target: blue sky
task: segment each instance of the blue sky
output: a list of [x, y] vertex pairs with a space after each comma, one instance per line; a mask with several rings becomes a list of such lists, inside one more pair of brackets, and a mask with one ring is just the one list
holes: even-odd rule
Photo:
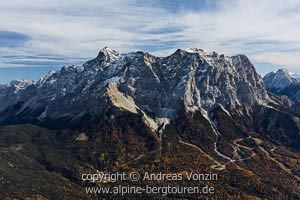
[[99, 50], [105, 46], [112, 48], [120, 52], [127, 52], [139, 50], [147, 51], [155, 55], [162, 56], [168, 55], [178, 48], [195, 47], [231, 55], [241, 53], [247, 55], [255, 65], [259, 73], [263, 74], [281, 67], [285, 67], [292, 72], [300, 72], [300, 0], [275, 1], [271, 0], [254, 0], [250, 1], [240, 0], [119, 0], [100, 1], [96, 0], [74, 0], [70, 1], [64, 0], [10, 0], [0, 2], [0, 83], [6, 83], [13, 79], [36, 79], [50, 70], [57, 69], [64, 65], [79, 64], [96, 56]]

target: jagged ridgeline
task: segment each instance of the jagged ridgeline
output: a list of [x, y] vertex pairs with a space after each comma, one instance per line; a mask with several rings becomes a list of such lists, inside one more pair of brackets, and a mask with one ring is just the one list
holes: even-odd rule
[[[299, 133], [300, 129], [299, 114], [294, 108], [298, 104], [292, 100], [280, 97], [268, 92], [261, 76], [257, 74], [255, 68], [245, 55], [228, 56], [199, 49], [179, 49], [168, 57], [157, 57], [148, 53], [140, 52], [121, 54], [108, 48], [103, 48], [97, 57], [80, 66], [67, 66], [58, 71], [49, 73], [37, 81], [15, 81], [8, 85], [0, 87], [0, 123], [2, 127], [0, 134], [0, 158], [4, 161], [0, 165], [0, 174], [7, 172], [3, 179], [13, 184], [0, 188], [0, 194], [21, 198], [37, 195], [47, 198], [92, 198], [85, 193], [80, 175], [84, 171], [92, 171], [99, 169], [110, 171], [131, 170], [178, 173], [184, 171], [211, 171], [219, 173], [220, 179], [212, 184], [216, 187], [215, 197], [227, 199], [237, 199], [278, 198], [295, 199], [300, 198], [299, 189], [299, 152], [300, 142]], [[191, 197], [178, 194], [164, 197], [169, 199]], [[19, 176], [12, 175], [19, 169]], [[191, 184], [182, 181], [182, 185]], [[21, 180], [29, 176], [25, 182]]]

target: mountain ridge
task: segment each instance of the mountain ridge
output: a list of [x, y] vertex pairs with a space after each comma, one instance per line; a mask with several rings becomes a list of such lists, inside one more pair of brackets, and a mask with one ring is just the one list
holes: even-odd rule
[[[12, 99], [21, 99], [27, 102], [26, 106], [30, 105], [29, 101], [46, 101], [44, 108], [45, 112], [47, 105], [58, 98], [66, 100], [66, 95], [74, 98], [69, 99], [70, 103], [86, 98], [82, 95], [91, 95], [84, 106], [88, 105], [92, 101], [99, 101], [103, 103], [103, 96], [105, 96], [105, 86], [111, 82], [116, 82], [121, 93], [124, 95], [134, 96], [135, 92], [147, 96], [146, 103], [143, 103], [143, 99], [137, 95], [133, 98], [136, 102], [137, 106], [148, 112], [154, 112], [158, 118], [164, 118], [173, 119], [177, 111], [183, 102], [185, 110], [193, 110], [203, 108], [207, 110], [216, 103], [225, 105], [229, 105], [233, 107], [241, 105], [240, 101], [243, 101], [243, 107], [246, 103], [251, 106], [256, 103], [267, 104], [270, 99], [262, 83], [262, 79], [256, 72], [253, 66], [245, 55], [230, 56], [219, 55], [215, 52], [210, 53], [200, 49], [179, 49], [169, 56], [165, 57], [156, 57], [148, 53], [140, 52], [136, 52], [125, 54], [121, 54], [106, 47], [99, 52], [96, 58], [86, 62], [81, 66], [74, 66], [64, 67], [59, 71], [49, 73], [36, 82], [30, 84], [19, 92], [13, 91], [21, 95], [11, 98], [10, 104], [18, 103]], [[147, 84], [156, 85], [156, 87], [146, 92], [151, 92], [152, 96], [144, 92], [148, 89], [143, 82], [148, 82]], [[36, 96], [43, 95], [34, 100], [26, 95], [27, 91], [33, 92]], [[175, 98], [176, 106], [169, 106], [169, 101], [173, 101]], [[154, 105], [154, 103], [162, 106], [158, 110]], [[243, 94], [241, 90], [248, 90], [248, 93]], [[177, 60], [185, 60], [181, 63], [177, 64]], [[137, 80], [145, 75], [145, 80]], [[31, 109], [38, 109], [33, 105]], [[81, 108], [78, 112], [85, 110]], [[68, 78], [68, 82], [63, 80]], [[241, 83], [236, 86], [236, 82]], [[183, 95], [183, 101], [180, 99]], [[26, 109], [23, 104], [23, 110]], [[2, 106], [1, 111], [5, 108]], [[92, 107], [89, 109], [96, 109]]]

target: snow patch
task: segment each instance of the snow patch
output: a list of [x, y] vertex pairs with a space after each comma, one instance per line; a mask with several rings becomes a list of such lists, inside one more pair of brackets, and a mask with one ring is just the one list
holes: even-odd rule
[[115, 83], [119, 82], [121, 78], [119, 76], [115, 76], [115, 77], [110, 78], [104, 81], [105, 86], [107, 83], [113, 83], [111, 82]]
[[164, 129], [165, 131], [166, 124], [167, 126], [170, 122], [170, 119], [168, 118], [157, 118], [155, 119], [157, 124], [161, 126], [162, 126], [160, 130], [159, 129], [159, 133], [163, 133]]

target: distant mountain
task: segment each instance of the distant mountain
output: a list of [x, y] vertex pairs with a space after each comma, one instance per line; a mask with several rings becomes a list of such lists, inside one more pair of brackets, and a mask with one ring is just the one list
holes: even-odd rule
[[[250, 61], [245, 55], [228, 56], [195, 48], [179, 49], [167, 57], [159, 57], [143, 52], [136, 52], [121, 54], [109, 48], [103, 48], [96, 57], [81, 66], [67, 66], [58, 71], [49, 73], [35, 82], [13, 82], [8, 86], [0, 89], [0, 157], [2, 161], [0, 165], [0, 174], [10, 174], [4, 179], [15, 184], [13, 188], [0, 188], [0, 194], [12, 194], [4, 197], [24, 198], [24, 193], [32, 195], [38, 194], [51, 199], [72, 199], [76, 198], [90, 199], [83, 187], [88, 184], [82, 181], [80, 176], [84, 171], [95, 172], [97, 168], [106, 171], [125, 171], [182, 173], [186, 171], [212, 171], [220, 174], [221, 179], [216, 182], [216, 196], [224, 199], [289, 198], [300, 198], [298, 191], [300, 184], [300, 169], [297, 163], [300, 158], [296, 152], [300, 149], [300, 114], [295, 108], [296, 102], [268, 93], [266, 86], [275, 85], [277, 89], [286, 88], [296, 81], [284, 70], [269, 75], [263, 80]], [[170, 199], [192, 198], [188, 195], [166, 195]], [[16, 183], [31, 175], [37, 177], [21, 184]], [[19, 176], [13, 176], [16, 172], [12, 166], [26, 166], [17, 168]], [[185, 181], [174, 183], [182, 185], [193, 184]], [[113, 199], [112, 195], [106, 195], [102, 198]], [[64, 187], [54, 187], [60, 182]], [[146, 182], [137, 182], [142, 185], [151, 184]], [[168, 183], [160, 182], [163, 186]], [[32, 170], [29, 166], [36, 166]]]
[[265, 75], [264, 78], [264, 82], [266, 87], [270, 89], [279, 90], [281, 90], [293, 84], [297, 83], [297, 80], [295, 79], [290, 75], [286, 69], [280, 69], [275, 72], [271, 72]]
[[298, 100], [300, 99], [300, 83], [297, 79], [297, 73], [290, 73], [285, 69], [280, 69], [276, 71], [278, 72], [271, 72], [265, 75], [263, 79], [265, 85], [268, 90], [269, 91], [275, 94], [280, 95], [285, 95], [293, 99]]

